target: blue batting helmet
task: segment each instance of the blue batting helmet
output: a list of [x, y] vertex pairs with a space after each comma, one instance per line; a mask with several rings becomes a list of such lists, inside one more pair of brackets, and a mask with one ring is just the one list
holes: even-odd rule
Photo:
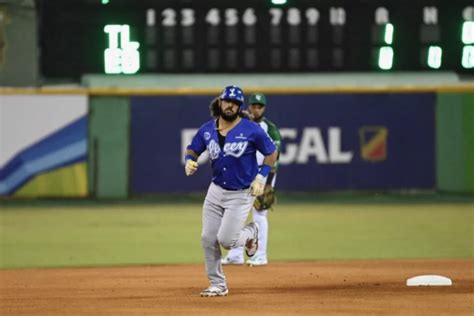
[[244, 104], [244, 94], [242, 90], [238, 86], [234, 85], [230, 85], [230, 86], [225, 87], [221, 94], [219, 98], [222, 100], [234, 101], [240, 105]]

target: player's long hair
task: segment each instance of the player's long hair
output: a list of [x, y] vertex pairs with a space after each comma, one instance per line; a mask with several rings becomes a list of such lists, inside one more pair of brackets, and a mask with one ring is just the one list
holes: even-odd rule
[[[217, 118], [221, 115], [220, 100], [218, 96], [211, 101], [209, 106], [210, 112], [211, 117], [216, 118]], [[242, 111], [242, 107], [240, 107], [238, 112], [239, 116], [246, 118], [249, 118], [248, 114]]]
[[219, 97], [215, 97], [211, 102], [209, 106], [210, 112], [211, 117], [216, 118], [218, 118], [220, 115], [221, 114], [220, 103]]

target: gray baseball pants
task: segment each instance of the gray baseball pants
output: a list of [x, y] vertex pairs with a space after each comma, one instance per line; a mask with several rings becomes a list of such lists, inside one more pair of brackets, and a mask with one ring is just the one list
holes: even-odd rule
[[220, 246], [227, 249], [243, 246], [248, 238], [253, 238], [254, 234], [253, 228], [246, 226], [245, 222], [254, 201], [254, 197], [250, 195], [249, 190], [233, 191], [226, 190], [211, 182], [204, 202], [202, 219], [203, 223], [202, 232], [202, 245], [204, 250], [207, 275], [211, 285], [222, 287], [226, 287], [226, 280], [221, 263], [221, 257], [222, 255]]

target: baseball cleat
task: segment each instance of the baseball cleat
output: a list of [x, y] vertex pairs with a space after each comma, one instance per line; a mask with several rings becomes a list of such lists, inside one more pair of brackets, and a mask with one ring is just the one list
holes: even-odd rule
[[243, 258], [239, 258], [231, 257], [225, 256], [227, 257], [221, 258], [221, 264], [224, 265], [242, 265], [244, 264], [244, 260]]
[[202, 291], [200, 294], [201, 297], [208, 297], [223, 296], [227, 296], [229, 292], [228, 288], [226, 287], [223, 288], [215, 286], [210, 286]]
[[263, 266], [268, 264], [268, 260], [265, 257], [261, 256], [254, 256], [246, 261], [247, 266], [248, 265], [255, 266]]
[[253, 238], [248, 238], [245, 244], [245, 250], [248, 257], [250, 257], [254, 256], [258, 249], [258, 225], [254, 222], [252, 222], [248, 224], [248, 226], [253, 228], [254, 230], [254, 234]]

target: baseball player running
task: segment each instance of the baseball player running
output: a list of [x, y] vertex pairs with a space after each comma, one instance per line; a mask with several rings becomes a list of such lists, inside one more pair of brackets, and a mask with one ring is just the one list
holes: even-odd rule
[[[265, 185], [264, 194], [256, 198], [252, 208], [253, 221], [258, 225], [259, 229], [258, 242], [259, 247], [255, 255], [247, 260], [247, 264], [255, 266], [268, 265], [267, 253], [268, 233], [268, 221], [267, 216], [268, 212], [275, 200], [274, 189], [276, 178], [277, 162], [270, 172]], [[279, 151], [281, 143], [281, 136], [276, 125], [263, 116], [267, 102], [265, 95], [261, 93], [255, 93], [250, 96], [248, 110], [252, 119], [259, 124], [262, 128], [272, 139]], [[230, 250], [225, 258], [222, 258], [221, 263], [224, 265], [235, 264], [240, 265], [244, 263], [243, 247], [238, 247]], [[264, 157], [261, 153], [257, 152], [257, 161], [260, 166], [263, 164]]]
[[[250, 257], [254, 256], [258, 248], [258, 226], [254, 222], [244, 225], [255, 197], [263, 194], [266, 180], [277, 158], [277, 150], [271, 139], [259, 125], [239, 116], [240, 108], [244, 101], [243, 91], [238, 87], [233, 85], [225, 87], [218, 99], [211, 106], [211, 113], [214, 118], [202, 125], [193, 138], [191, 144], [187, 147], [185, 159], [185, 172], [187, 176], [194, 174], [198, 168], [197, 157], [207, 149], [210, 157], [213, 171], [212, 180], [203, 204], [202, 241], [205, 258], [205, 264], [210, 286], [201, 292], [203, 297], [226, 296], [229, 292], [221, 262], [221, 246], [228, 250], [232, 248], [245, 246], [246, 253]], [[258, 166], [256, 156], [257, 151], [261, 152], [264, 157], [262, 167]]]

